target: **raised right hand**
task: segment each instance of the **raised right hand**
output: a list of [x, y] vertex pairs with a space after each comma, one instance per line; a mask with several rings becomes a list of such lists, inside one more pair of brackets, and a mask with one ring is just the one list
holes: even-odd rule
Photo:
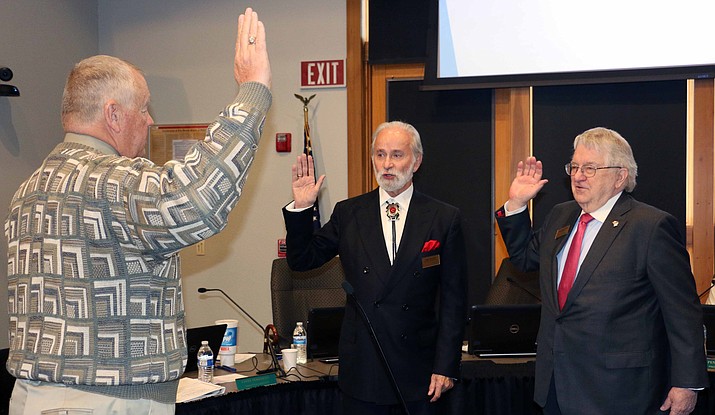
[[[238, 19], [238, 26], [235, 50], [234, 69], [234, 78], [239, 85], [244, 82], [254, 81], [259, 82], [271, 88], [271, 70], [267, 50], [265, 29], [263, 23], [258, 18], [257, 14], [249, 7]], [[248, 40], [253, 38], [253, 44]]]
[[296, 163], [292, 167], [292, 191], [296, 209], [308, 207], [314, 204], [317, 199], [318, 193], [326, 175], [321, 175], [316, 181], [314, 170], [314, 162], [312, 156], [309, 157], [302, 153], [297, 159]]
[[524, 161], [520, 161], [517, 166], [517, 173], [509, 189], [509, 195], [508, 208], [510, 212], [524, 206], [532, 199], [533, 199], [548, 181], [547, 179], [542, 179], [543, 169], [542, 162], [531, 156]]

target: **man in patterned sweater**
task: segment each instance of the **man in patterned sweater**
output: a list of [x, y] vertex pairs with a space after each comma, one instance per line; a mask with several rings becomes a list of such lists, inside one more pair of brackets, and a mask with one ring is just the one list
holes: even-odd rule
[[225, 228], [228, 214], [238, 201], [256, 150], [271, 99], [270, 87], [271, 75], [263, 24], [249, 7], [238, 21], [234, 74], [240, 90], [234, 102], [226, 107], [207, 129], [206, 138], [191, 149], [183, 162], [171, 160], [161, 167], [141, 157], [146, 146], [147, 127], [154, 122], [148, 112], [149, 93], [145, 78], [135, 66], [110, 56], [94, 56], [78, 63], [70, 74], [63, 95], [62, 120], [66, 138], [46, 158], [40, 168], [21, 185], [13, 198], [5, 226], [8, 243], [8, 279], [10, 351], [6, 369], [17, 378], [11, 401], [11, 414], [66, 413], [132, 413], [173, 414], [177, 386], [187, 361], [184, 314], [179, 267], [179, 250], [216, 234]]

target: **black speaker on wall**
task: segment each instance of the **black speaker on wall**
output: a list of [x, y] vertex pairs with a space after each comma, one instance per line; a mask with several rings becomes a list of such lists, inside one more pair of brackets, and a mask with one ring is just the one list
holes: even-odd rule
[[426, 54], [428, 23], [430, 0], [369, 0], [369, 36], [368, 59], [371, 64], [416, 63], [425, 62]]

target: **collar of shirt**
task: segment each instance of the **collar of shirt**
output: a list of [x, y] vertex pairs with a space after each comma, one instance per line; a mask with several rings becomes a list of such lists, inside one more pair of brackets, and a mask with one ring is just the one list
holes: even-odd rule
[[[623, 192], [620, 192], [611, 198], [600, 208], [590, 214], [595, 219], [591, 221], [586, 229], [582, 242], [582, 247], [577, 270], [579, 270], [582, 262], [583, 262], [601, 227], [620, 196]], [[557, 254], [558, 268], [558, 274], [557, 283], [559, 283], [562, 275], [566, 260], [566, 253], [568, 252], [578, 226], [578, 220], [572, 227], [569, 237], [562, 250]], [[585, 213], [581, 210], [581, 214]], [[578, 276], [578, 271], [576, 276]]]
[[[612, 209], [623, 192], [621, 191], [608, 200], [604, 205], [595, 211], [590, 213], [592, 217], [601, 223], [605, 222]], [[583, 210], [581, 213], [584, 214]]]
[[412, 183], [407, 189], [398, 195], [394, 197], [390, 196], [383, 188], [379, 188], [379, 197], [381, 213], [382, 216], [385, 216], [383, 209], [386, 203], [389, 201], [397, 202], [400, 206], [400, 219], [406, 217], [409, 206], [412, 196], [414, 192], [414, 186]]
[[65, 135], [64, 142], [68, 142], [81, 144], [92, 148], [104, 154], [109, 155], [120, 155], [112, 146], [107, 143], [92, 136], [68, 132]]
[[399, 219], [394, 222], [395, 227], [396, 245], [399, 249], [401, 239], [404, 229], [409, 207], [414, 191], [414, 185], [410, 185], [405, 191], [395, 197], [391, 197], [388, 193], [381, 188], [379, 190], [379, 196], [380, 202], [378, 207], [381, 219], [381, 222], [385, 244], [391, 265], [394, 261], [392, 250], [392, 229], [393, 223], [388, 219], [385, 211], [385, 207], [388, 202], [397, 202], [400, 206], [400, 212]]

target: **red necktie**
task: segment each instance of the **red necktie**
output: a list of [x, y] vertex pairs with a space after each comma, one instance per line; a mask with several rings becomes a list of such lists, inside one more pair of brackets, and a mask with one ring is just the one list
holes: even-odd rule
[[558, 288], [558, 300], [560, 309], [562, 309], [566, 301], [569, 292], [572, 287], [575, 278], [581, 252], [581, 248], [584, 234], [588, 224], [593, 218], [590, 214], [586, 213], [581, 216], [579, 222], [577, 230], [570, 246], [560, 282]]

